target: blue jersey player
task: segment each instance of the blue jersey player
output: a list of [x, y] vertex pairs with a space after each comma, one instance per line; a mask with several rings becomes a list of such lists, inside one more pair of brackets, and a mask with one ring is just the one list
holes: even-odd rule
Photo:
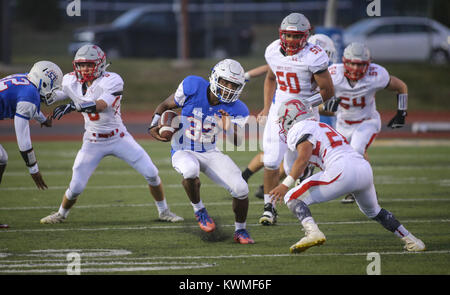
[[[61, 69], [54, 63], [47, 61], [41, 61], [35, 63], [28, 74], [17, 74], [8, 76], [0, 80], [0, 120], [7, 119], [14, 119], [14, 123], [17, 141], [20, 152], [38, 189], [46, 189], [47, 187], [39, 171], [35, 154], [31, 142], [29, 126], [29, 119], [36, 119], [42, 126], [51, 127], [51, 116], [47, 118], [40, 110], [40, 105], [41, 101], [50, 104], [53, 98], [55, 90], [60, 88], [63, 75]], [[8, 156], [4, 148], [0, 144], [0, 183], [7, 163]]]
[[161, 141], [167, 141], [159, 135], [158, 121], [162, 113], [167, 110], [181, 108], [180, 130], [172, 137], [172, 167], [183, 176], [182, 184], [192, 204], [196, 218], [201, 229], [206, 232], [213, 232], [216, 227], [214, 221], [209, 215], [200, 197], [200, 184], [199, 173], [203, 172], [216, 183], [228, 190], [233, 197], [232, 207], [235, 215], [235, 229], [234, 240], [241, 244], [254, 244], [246, 228], [246, 220], [248, 209], [248, 185], [242, 177], [239, 167], [229, 157], [218, 150], [216, 146], [216, 138], [219, 130], [224, 130], [226, 138], [238, 146], [242, 139], [239, 132], [244, 126], [249, 115], [248, 107], [238, 99], [245, 85], [244, 71], [241, 65], [235, 60], [225, 59], [216, 64], [212, 70], [209, 81], [197, 76], [188, 76], [180, 84], [176, 92], [159, 104], [155, 111], [149, 131], [152, 136]]

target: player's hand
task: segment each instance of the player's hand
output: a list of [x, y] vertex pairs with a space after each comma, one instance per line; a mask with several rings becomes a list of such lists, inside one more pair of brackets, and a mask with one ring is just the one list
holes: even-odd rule
[[405, 117], [407, 116], [407, 112], [404, 110], [398, 110], [396, 115], [391, 119], [387, 126], [388, 127], [392, 128], [392, 129], [404, 127], [405, 125]]
[[280, 203], [282, 202], [284, 197], [288, 191], [289, 189], [286, 185], [282, 184], [279, 184], [279, 185], [270, 191], [269, 194], [271, 196], [273, 204], [274, 202], [275, 204], [278, 200]]
[[323, 104], [323, 110], [327, 112], [332, 112], [332, 113], [336, 112], [338, 108], [341, 101], [341, 98], [332, 97]]
[[269, 112], [269, 110], [263, 109], [259, 114], [258, 112], [257, 118], [257, 122], [264, 125], [266, 123], [268, 114]]
[[64, 104], [59, 106], [54, 109], [52, 117], [53, 119], [57, 118], [59, 120], [62, 116], [67, 114], [75, 110], [76, 110], [75, 104], [72, 102], [68, 103], [70, 104]]
[[44, 181], [42, 177], [42, 176], [39, 171], [33, 174], [30, 174], [38, 189], [44, 190], [49, 188], [48, 187]]
[[169, 140], [159, 135], [159, 131], [161, 127], [159, 126], [153, 126], [148, 129], [148, 133], [153, 137], [158, 140], [164, 142], [168, 142]]
[[46, 119], [47, 120], [42, 123], [41, 124], [41, 128], [45, 126], [46, 127], [52, 127], [52, 115], [48, 115]]

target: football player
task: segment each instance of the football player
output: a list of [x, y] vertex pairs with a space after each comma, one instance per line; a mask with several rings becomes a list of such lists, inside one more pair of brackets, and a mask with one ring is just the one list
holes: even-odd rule
[[[375, 96], [376, 92], [383, 89], [386, 89], [397, 93], [398, 111], [394, 118], [389, 122], [387, 126], [393, 128], [402, 128], [405, 124], [405, 118], [407, 114], [408, 92], [407, 85], [397, 77], [390, 75], [386, 69], [378, 64], [372, 63], [369, 49], [362, 43], [355, 42], [348, 45], [345, 49], [343, 54], [342, 63], [333, 65], [329, 68], [335, 89], [335, 95], [341, 101], [337, 110], [337, 115], [336, 130], [343, 135], [354, 149], [368, 160], [367, 150], [381, 129], [381, 122], [379, 113], [376, 109]], [[354, 202], [354, 195], [348, 195], [341, 201], [344, 203], [350, 203]]]
[[[41, 126], [51, 127], [52, 123], [51, 116], [46, 117], [40, 110], [40, 102], [48, 103], [54, 95], [55, 91], [60, 88], [63, 74], [60, 68], [55, 64], [49, 61], [39, 61], [33, 65], [29, 73], [25, 74], [17, 74], [8, 76], [0, 80], [0, 120], [7, 118], [14, 119], [14, 123], [17, 141], [19, 149], [31, 176], [38, 189], [44, 190], [48, 188], [41, 175], [30, 137], [29, 120], [33, 119], [39, 122]], [[6, 151], [0, 144], [0, 183], [7, 164], [8, 156]]]
[[[329, 65], [337, 61], [337, 51], [332, 39], [326, 35], [322, 34], [315, 34], [308, 38], [309, 43], [320, 46], [327, 54], [329, 58]], [[339, 101], [335, 100], [328, 100], [326, 104], [319, 105], [320, 120], [332, 123], [335, 121], [334, 113], [337, 109]], [[263, 157], [264, 153], [262, 151], [252, 159], [242, 174], [246, 182], [255, 173], [264, 167]], [[245, 73], [246, 81], [250, 81], [251, 78], [259, 76], [266, 73], [269, 69], [269, 65], [262, 65]], [[260, 185], [257, 192], [255, 194], [256, 198], [264, 199], [264, 186]], [[314, 172], [314, 166], [309, 166], [300, 179], [308, 177]], [[283, 179], [285, 176], [283, 165], [280, 165], [279, 179]], [[261, 117], [259, 117], [260, 120], [265, 120]]]
[[244, 71], [239, 62], [231, 59], [225, 59], [216, 64], [212, 70], [208, 81], [198, 76], [187, 76], [179, 85], [176, 92], [163, 101], [155, 110], [149, 131], [152, 136], [161, 141], [168, 141], [158, 135], [159, 130], [158, 121], [163, 111], [181, 108], [181, 128], [173, 137], [171, 143], [172, 167], [183, 176], [182, 184], [191, 203], [197, 221], [201, 229], [206, 232], [213, 232], [216, 227], [214, 220], [210, 217], [200, 196], [200, 184], [199, 173], [203, 172], [212, 180], [229, 191], [233, 198], [232, 205], [235, 216], [235, 227], [234, 240], [241, 244], [254, 244], [253, 240], [246, 229], [246, 220], [248, 209], [248, 185], [241, 175], [239, 167], [234, 163], [230, 157], [219, 151], [216, 147], [216, 136], [220, 129], [225, 131], [227, 139], [237, 146], [243, 141], [240, 136], [249, 115], [248, 107], [239, 98], [245, 85]]
[[274, 205], [268, 193], [279, 184], [279, 168], [287, 150], [287, 143], [279, 135], [281, 130], [276, 122], [278, 110], [283, 103], [292, 99], [300, 100], [313, 107], [317, 118], [319, 120], [318, 106], [333, 97], [334, 93], [332, 81], [328, 69], [329, 59], [326, 53], [321, 47], [307, 42], [311, 28], [309, 21], [302, 13], [290, 13], [281, 23], [279, 30], [279, 38], [271, 43], [266, 49], [265, 58], [270, 68], [266, 76], [264, 84], [264, 108], [257, 117], [267, 117], [263, 138], [264, 162], [264, 211], [258, 222], [264, 225], [276, 224], [277, 216]]
[[[424, 243], [407, 230], [396, 218], [391, 212], [379, 206], [373, 181], [373, 173], [370, 164], [348, 144], [347, 139], [327, 124], [315, 121], [313, 111], [298, 100], [291, 100], [282, 106], [278, 111], [280, 129], [285, 136], [287, 132], [287, 143], [290, 150], [297, 153], [297, 158], [287, 163], [287, 176], [282, 183], [272, 190], [270, 194], [275, 201], [284, 199], [286, 205], [300, 221], [305, 231], [305, 236], [296, 243], [290, 247], [290, 253], [301, 253], [310, 247], [323, 244], [326, 240], [325, 235], [320, 231], [311, 214], [309, 206], [316, 203], [321, 203], [335, 199], [342, 195], [350, 192], [354, 193], [358, 207], [367, 217], [380, 223], [383, 227], [392, 232], [404, 242], [406, 251], [425, 251]], [[310, 162], [320, 167], [321, 171], [304, 180], [300, 184], [289, 190], [294, 183]]]
[[123, 80], [117, 73], [105, 71], [108, 65], [103, 51], [97, 45], [84, 45], [76, 52], [73, 64], [74, 71], [65, 75], [62, 82], [63, 92], [58, 94], [58, 100], [64, 95], [72, 100], [69, 104], [63, 104], [54, 109], [53, 117], [58, 119], [74, 110], [82, 113], [85, 123], [85, 132], [83, 138], [83, 144], [74, 161], [72, 178], [69, 186], [64, 194], [63, 199], [58, 211], [40, 220], [42, 224], [50, 224], [63, 222], [67, 217], [70, 210], [77, 200], [78, 196], [82, 193], [90, 177], [102, 159], [107, 156], [112, 155], [123, 160], [143, 175], [149, 186], [149, 190], [155, 201], [160, 220], [171, 222], [176, 222], [184, 220], [170, 211], [164, 196], [163, 186], [156, 167], [149, 156], [142, 147], [138, 144], [127, 130], [121, 119], [121, 103], [123, 92]]

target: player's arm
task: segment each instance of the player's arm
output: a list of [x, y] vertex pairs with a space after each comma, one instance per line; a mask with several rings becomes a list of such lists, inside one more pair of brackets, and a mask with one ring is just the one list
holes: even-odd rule
[[268, 65], [266, 64], [267, 65], [263, 65], [250, 70], [244, 74], [245, 80], [247, 83], [252, 78], [260, 76], [268, 72], [269, 68], [270, 69]]
[[20, 102], [17, 107], [16, 112], [14, 119], [15, 132], [20, 153], [25, 162], [26, 166], [29, 168], [29, 172], [33, 180], [38, 188], [43, 190], [48, 188], [43, 179], [39, 171], [35, 154], [32, 145], [31, 141], [29, 125], [29, 121], [35, 111], [35, 106], [30, 103]]
[[406, 84], [400, 79], [394, 76], [390, 76], [390, 80], [386, 88], [388, 90], [393, 91], [397, 93], [397, 113], [390, 121], [387, 126], [393, 128], [402, 128], [405, 124], [405, 118], [407, 114], [408, 98], [408, 89]]
[[258, 122], [260, 122], [266, 118], [269, 112], [271, 104], [277, 85], [276, 77], [272, 70], [268, 66], [268, 70], [265, 78], [264, 85], [264, 107], [262, 111], [258, 114], [257, 118]]
[[166, 142], [168, 140], [164, 138], [159, 135], [159, 131], [160, 127], [158, 125], [161, 114], [165, 112], [166, 110], [170, 110], [175, 109], [180, 107], [181, 106], [177, 105], [174, 98], [175, 94], [172, 94], [168, 97], [162, 102], [157, 106], [152, 117], [152, 120], [150, 124], [148, 129], [148, 133], [153, 137], [158, 140]]
[[272, 197], [274, 201], [281, 201], [284, 196], [288, 191], [290, 186], [294, 185], [295, 179], [299, 178], [303, 173], [305, 169], [308, 165], [313, 149], [313, 144], [307, 140], [310, 135], [306, 133], [298, 142], [296, 148], [298, 154], [297, 158], [294, 162], [290, 172], [288, 176], [284, 179], [282, 183], [280, 184], [269, 193]]
[[[319, 88], [319, 92], [323, 102], [327, 102], [330, 99], [334, 96], [334, 88], [331, 76], [328, 70], [326, 69], [324, 70], [313, 74], [313, 76]], [[313, 104], [312, 104], [312, 106], [318, 106]], [[322, 102], [321, 102], [317, 105], [320, 105]]]

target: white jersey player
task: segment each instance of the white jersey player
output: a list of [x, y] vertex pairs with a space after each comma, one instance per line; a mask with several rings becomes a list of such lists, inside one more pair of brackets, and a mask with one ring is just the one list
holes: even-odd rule
[[264, 225], [275, 224], [277, 215], [268, 193], [279, 183], [279, 168], [287, 149], [287, 143], [280, 136], [280, 129], [276, 122], [278, 110], [283, 103], [292, 100], [303, 101], [315, 108], [315, 116], [319, 118], [317, 106], [332, 97], [334, 93], [331, 79], [328, 69], [329, 58], [326, 53], [320, 46], [309, 44], [307, 40], [311, 27], [307, 18], [299, 13], [292, 13], [283, 19], [279, 29], [280, 39], [276, 40], [269, 45], [265, 52], [265, 58], [270, 68], [267, 73], [264, 85], [264, 110], [257, 116], [262, 117], [267, 116], [267, 122], [264, 130], [263, 141], [264, 159], [264, 212], [259, 222]]
[[41, 219], [41, 223], [59, 223], [65, 220], [71, 208], [86, 186], [90, 177], [102, 159], [107, 156], [112, 155], [125, 161], [142, 175], [148, 183], [150, 192], [154, 198], [161, 220], [173, 222], [184, 220], [170, 211], [165, 199], [161, 181], [157, 169], [146, 152], [134, 139], [128, 132], [122, 121], [120, 110], [123, 87], [123, 80], [118, 74], [104, 71], [107, 66], [105, 54], [97, 45], [85, 45], [77, 51], [73, 63], [74, 71], [64, 76], [62, 84], [64, 94], [60, 93], [58, 99], [67, 95], [72, 101], [68, 104], [60, 106], [54, 109], [53, 117], [59, 119], [64, 115], [74, 110], [82, 112], [85, 123], [85, 132], [83, 138], [83, 144], [75, 159], [72, 178], [69, 186], [64, 195], [63, 200], [58, 212]]
[[[353, 192], [360, 210], [368, 217], [380, 223], [383, 227], [392, 232], [405, 242], [405, 249], [409, 251], [422, 251], [426, 249], [423, 242], [415, 237], [396, 219], [392, 213], [380, 207], [378, 203], [374, 185], [372, 169], [369, 163], [347, 143], [347, 139], [326, 123], [317, 122], [314, 118], [311, 110], [300, 102], [293, 101], [284, 105], [279, 112], [280, 117], [279, 122], [280, 128], [284, 133], [288, 132], [287, 137], [287, 143], [290, 150], [297, 152], [298, 156], [294, 162], [289, 163], [288, 175], [283, 182], [270, 192], [275, 201], [283, 199], [288, 207], [300, 221], [305, 230], [305, 237], [290, 247], [290, 253], [296, 253], [304, 251], [310, 247], [323, 244], [326, 240], [325, 235], [320, 231], [311, 214], [309, 207], [312, 204], [320, 203], [332, 200], [344, 194]], [[303, 180], [300, 184], [289, 190], [289, 188], [303, 171], [309, 163], [313, 163], [323, 170]]]
[[[340, 104], [337, 110], [337, 115], [336, 130], [346, 137], [350, 144], [354, 149], [368, 160], [367, 150], [381, 129], [381, 121], [379, 113], [376, 109], [375, 95], [378, 90], [386, 89], [397, 92], [398, 102], [398, 110], [397, 114], [388, 125], [388, 127], [397, 128], [404, 126], [408, 100], [407, 87], [405, 83], [394, 76], [390, 76], [385, 68], [377, 64], [370, 62], [370, 53], [368, 48], [364, 44], [355, 42], [347, 46], [344, 51], [343, 63], [332, 65], [329, 69], [333, 82], [335, 90], [335, 96], [340, 100]], [[355, 200], [352, 196], [348, 196], [342, 201], [349, 204]]]

